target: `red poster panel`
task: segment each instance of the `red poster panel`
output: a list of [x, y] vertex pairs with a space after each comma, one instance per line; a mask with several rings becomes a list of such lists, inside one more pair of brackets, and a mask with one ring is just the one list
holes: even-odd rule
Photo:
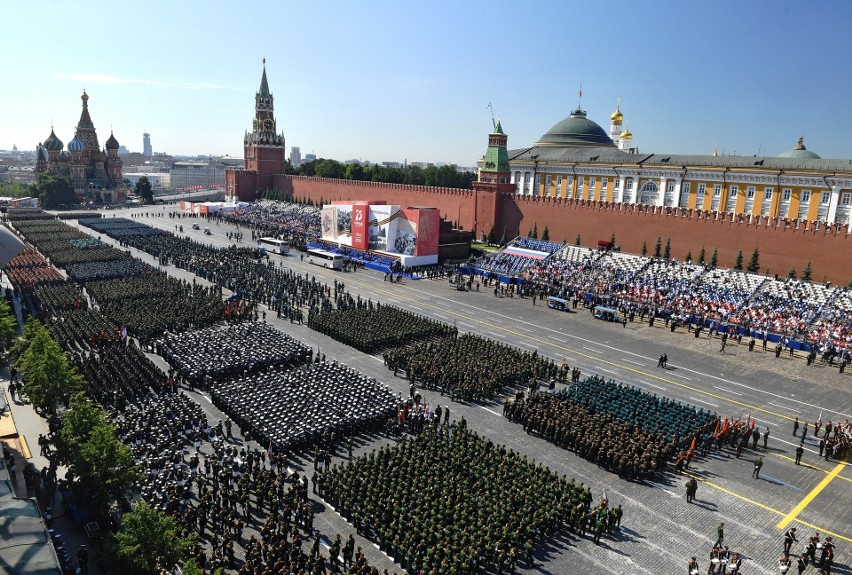
[[357, 204], [352, 206], [352, 247], [366, 250], [368, 246], [367, 226], [369, 214], [369, 206], [365, 204]]
[[415, 253], [416, 256], [429, 256], [438, 254], [438, 249], [440, 226], [440, 212], [436, 209], [418, 209], [417, 230], [417, 235]]

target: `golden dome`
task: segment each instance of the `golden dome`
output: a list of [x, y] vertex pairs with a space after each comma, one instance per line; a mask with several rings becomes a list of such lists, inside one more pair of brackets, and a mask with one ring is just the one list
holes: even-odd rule
[[618, 104], [616, 110], [611, 115], [611, 122], [614, 123], [620, 124], [621, 123], [623, 119], [623, 115], [620, 111], [620, 104]]
[[620, 134], [619, 138], [622, 140], [632, 140], [633, 137], [629, 130], [626, 130]]

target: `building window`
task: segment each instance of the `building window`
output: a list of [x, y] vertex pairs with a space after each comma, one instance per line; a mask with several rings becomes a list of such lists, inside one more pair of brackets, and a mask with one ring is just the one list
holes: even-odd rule
[[561, 175], [560, 174], [557, 178], [556, 182], [557, 190], [561, 190], [563, 179]]
[[691, 190], [691, 182], [687, 182], [682, 184], [682, 194], [688, 194]]
[[620, 179], [615, 179], [614, 182], [614, 190], [616, 190], [620, 189]]
[[729, 196], [732, 198], [736, 197], [738, 193], [738, 186], [734, 185], [733, 184], [730, 188], [730, 192]]
[[821, 199], [820, 203], [823, 204], [828, 204], [830, 201], [831, 192], [827, 191], [823, 191], [821, 194]]
[[722, 186], [721, 184], [715, 184], [713, 188], [713, 196], [715, 197], [719, 197], [721, 196]]
[[764, 191], [764, 200], [766, 201], [770, 201], [772, 200], [773, 190], [772, 188], [766, 187]]
[[675, 189], [675, 182], [673, 181], [667, 183], [667, 192], [669, 193], [673, 193]]
[[566, 196], [568, 197], [572, 197], [573, 191], [573, 179], [572, 177], [568, 177], [567, 179], [566, 177]]
[[756, 189], [754, 186], [751, 186], [747, 187], [747, 197], [752, 200], [755, 196]]
[[811, 198], [811, 190], [803, 190], [801, 194], [801, 203], [804, 204], [809, 203]]
[[601, 183], [601, 191], [606, 191], [608, 184], [608, 178], [602, 178]]
[[792, 189], [787, 188], [782, 190], [782, 201], [786, 203], [786, 202], [790, 202], [792, 195]]
[[844, 192], [841, 196], [841, 205], [848, 206], [852, 203], [852, 193], [848, 192]]
[[701, 182], [698, 186], [697, 195], [700, 196], [704, 196], [705, 194], [706, 188], [706, 184]]
[[551, 181], [551, 175], [547, 175], [545, 181], [545, 195], [550, 195]]
[[533, 195], [539, 195], [540, 193], [541, 180], [541, 176], [537, 174], [534, 179], [534, 190], [532, 191]]

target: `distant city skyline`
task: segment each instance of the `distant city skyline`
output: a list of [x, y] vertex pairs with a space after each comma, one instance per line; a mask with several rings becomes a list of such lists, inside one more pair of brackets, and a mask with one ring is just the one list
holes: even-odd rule
[[[846, 96], [852, 87], [845, 27], [852, 18], [852, 4], [836, 0], [811, 5], [784, 0], [770, 4], [723, 1], [710, 5], [673, 2], [618, 3], [541, 2], [530, 10], [510, 2], [429, 3], [400, 5], [384, 0], [359, 5], [332, 0], [320, 10], [309, 3], [261, 2], [236, 10], [232, 4], [153, 3], [117, 5], [96, 0], [81, 11], [77, 4], [8, 4], [0, 24], [7, 55], [3, 65], [10, 83], [0, 94], [0, 149], [33, 149], [54, 130], [65, 144], [73, 137], [83, 89], [87, 90], [91, 115], [103, 144], [112, 129], [117, 140], [130, 151], [142, 152], [142, 133], [150, 133], [155, 154], [242, 156], [242, 136], [250, 127], [264, 57], [279, 127], [289, 147], [340, 161], [355, 157], [377, 163], [415, 161], [472, 166], [484, 151], [491, 124], [489, 101], [509, 137], [509, 149], [526, 148], [577, 107], [580, 84], [589, 118], [607, 129], [617, 101], [640, 152], [759, 155], [775, 156], [794, 147], [798, 138], [824, 158], [851, 158]], [[82, 26], [97, 41], [83, 44], [77, 37]]]

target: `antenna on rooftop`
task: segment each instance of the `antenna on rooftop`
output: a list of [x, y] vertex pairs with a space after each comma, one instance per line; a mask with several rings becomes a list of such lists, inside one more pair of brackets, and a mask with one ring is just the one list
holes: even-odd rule
[[486, 108], [490, 110], [493, 128], [494, 129], [496, 130], [496, 124], [495, 117], [492, 104], [493, 103], [489, 102]]

